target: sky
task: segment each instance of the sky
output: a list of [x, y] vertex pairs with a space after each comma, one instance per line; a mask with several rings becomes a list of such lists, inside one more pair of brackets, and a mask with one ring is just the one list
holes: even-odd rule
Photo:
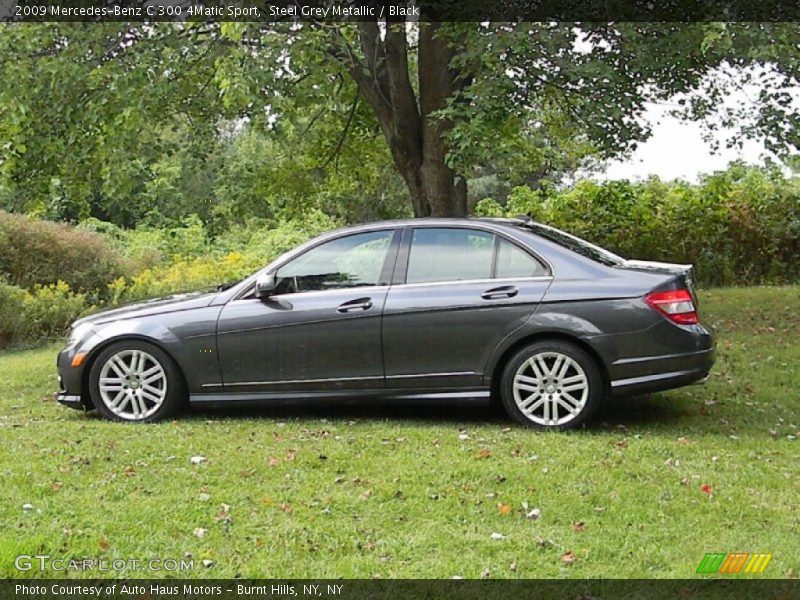
[[718, 139], [722, 140], [719, 149], [713, 154], [710, 144], [703, 139], [702, 125], [680, 120], [667, 115], [671, 107], [653, 104], [649, 106], [645, 117], [652, 127], [652, 136], [627, 159], [610, 161], [591, 178], [600, 180], [643, 179], [650, 175], [658, 175], [662, 180], [681, 179], [696, 183], [699, 175], [723, 169], [732, 161], [739, 160], [754, 164], [763, 164], [763, 157], [767, 155], [763, 143], [755, 141], [746, 141], [741, 148], [730, 149], [725, 147], [723, 133]]

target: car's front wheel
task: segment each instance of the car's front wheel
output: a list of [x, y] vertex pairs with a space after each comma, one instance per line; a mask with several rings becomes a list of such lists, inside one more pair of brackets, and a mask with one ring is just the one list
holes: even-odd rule
[[150, 422], [162, 419], [172, 414], [185, 402], [186, 394], [183, 378], [178, 367], [169, 355], [155, 345], [136, 340], [124, 340], [115, 343], [104, 349], [93, 363], [89, 377], [90, 394], [94, 405], [103, 416], [113, 420], [133, 422]]
[[572, 344], [558, 340], [534, 342], [516, 353], [507, 364], [504, 370], [501, 383], [501, 397], [507, 413], [516, 421], [529, 427], [560, 430], [576, 428], [582, 426], [595, 414], [602, 400], [603, 386], [601, 375], [593, 358], [580, 348]]

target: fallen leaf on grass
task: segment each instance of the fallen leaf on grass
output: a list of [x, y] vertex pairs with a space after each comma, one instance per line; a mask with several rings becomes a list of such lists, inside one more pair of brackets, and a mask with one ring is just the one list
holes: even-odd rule
[[228, 522], [232, 521], [232, 516], [231, 518], [230, 511], [231, 507], [227, 504], [223, 503], [220, 506], [219, 512], [214, 516], [214, 520], [218, 522], [223, 521]]
[[535, 508], [526, 513], [526, 518], [533, 520], [538, 520], [541, 516], [541, 510], [537, 508]]
[[279, 505], [280, 510], [284, 512], [285, 513], [291, 513], [293, 510], [291, 506], [287, 503], [283, 503]]
[[105, 536], [102, 536], [98, 541], [98, 546], [99, 546], [101, 550], [107, 550], [110, 546], [110, 544], [108, 540]]
[[579, 521], [577, 522], [573, 522], [571, 526], [572, 530], [576, 532], [580, 532], [585, 531], [586, 527], [584, 522], [583, 521]]
[[487, 449], [483, 449], [478, 453], [478, 458], [483, 459], [487, 459], [491, 456], [491, 452]]
[[274, 457], [269, 457], [268, 462], [269, 465], [272, 466], [277, 466], [279, 463], [280, 462], [278, 458]]
[[512, 507], [508, 504], [498, 503], [497, 508], [498, 506], [498, 511], [502, 516], [506, 516], [510, 514], [512, 509]]
[[132, 466], [127, 466], [123, 471], [124, 475], [129, 477], [135, 475], [135, 470]]
[[205, 536], [207, 532], [207, 530], [203, 528], [199, 527], [198, 527], [193, 530], [193, 535], [199, 539], [203, 539]]
[[575, 562], [576, 558], [574, 552], [570, 550], [565, 553], [561, 556], [561, 561], [568, 564]]
[[701, 492], [706, 493], [704, 494], [711, 495], [713, 492], [713, 488], [711, 485], [707, 484], [702, 484], [700, 487]]

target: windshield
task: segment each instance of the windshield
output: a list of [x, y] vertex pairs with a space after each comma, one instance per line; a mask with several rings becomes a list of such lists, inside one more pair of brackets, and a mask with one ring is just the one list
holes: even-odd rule
[[521, 223], [520, 226], [544, 238], [594, 261], [610, 266], [617, 266], [624, 263], [625, 259], [611, 252], [575, 236], [554, 228], [534, 222]]

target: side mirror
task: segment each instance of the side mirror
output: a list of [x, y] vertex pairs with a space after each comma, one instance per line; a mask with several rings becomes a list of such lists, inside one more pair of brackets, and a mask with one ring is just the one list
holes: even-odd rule
[[255, 296], [260, 299], [265, 299], [271, 296], [275, 293], [276, 286], [276, 282], [274, 273], [269, 273], [260, 276], [257, 280], [255, 286]]

